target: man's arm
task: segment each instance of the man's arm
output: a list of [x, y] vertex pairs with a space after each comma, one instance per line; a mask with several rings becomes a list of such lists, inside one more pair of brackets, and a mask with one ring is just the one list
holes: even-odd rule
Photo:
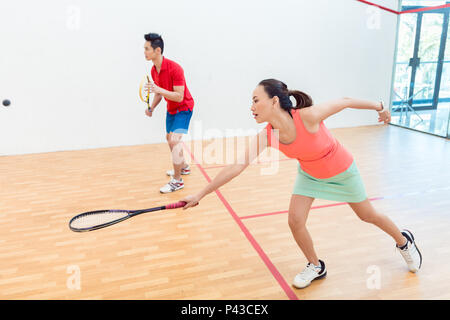
[[183, 69], [178, 65], [171, 71], [170, 76], [172, 79], [173, 87], [173, 91], [169, 91], [164, 89], [157, 86], [153, 88], [155, 93], [159, 93], [167, 99], [176, 102], [182, 102], [184, 98], [184, 92], [185, 88], [184, 83], [185, 82]]
[[305, 109], [305, 114], [310, 122], [315, 123], [319, 123], [329, 117], [347, 108], [364, 109], [375, 110], [379, 112], [383, 111], [383, 107], [381, 102], [375, 102], [357, 99], [349, 98], [343, 98], [335, 100], [315, 105], [311, 107]]
[[148, 86], [150, 87], [150, 92], [153, 93], [158, 94], [164, 97], [169, 100], [177, 102], [179, 102], [183, 101], [184, 97], [184, 86], [173, 86], [174, 91], [169, 91], [157, 86], [156, 84], [152, 83]]
[[155, 94], [155, 95], [152, 101], [150, 108], [152, 112], [153, 112], [156, 107], [161, 101], [162, 100], [162, 96], [159, 94]]

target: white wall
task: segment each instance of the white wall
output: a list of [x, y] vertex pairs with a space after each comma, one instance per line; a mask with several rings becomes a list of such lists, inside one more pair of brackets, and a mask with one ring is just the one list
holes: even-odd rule
[[[192, 123], [201, 120], [203, 129], [214, 128], [221, 129], [260, 128], [250, 115], [251, 92], [261, 79], [272, 77], [282, 80], [291, 88], [306, 91], [318, 102], [345, 96], [367, 99], [389, 98], [397, 16], [383, 11], [376, 13], [365, 4], [352, 0], [231, 0], [225, 1], [203, 0], [129, 1], [85, 0], [0, 1], [0, 99], [11, 98], [12, 106], [8, 108], [0, 106], [0, 155], [17, 154], [163, 142], [165, 138], [165, 102], [159, 106], [153, 119], [144, 115], [145, 106], [137, 99], [138, 83], [152, 65], [143, 58], [144, 33], [161, 32], [166, 44], [165, 55], [181, 64], [184, 68], [188, 86], [196, 102]], [[346, 110], [326, 121], [330, 128], [377, 124], [377, 115], [372, 111]], [[378, 14], [380, 18], [379, 26], [373, 23]], [[77, 11], [79, 11], [79, 28], [77, 28]]]

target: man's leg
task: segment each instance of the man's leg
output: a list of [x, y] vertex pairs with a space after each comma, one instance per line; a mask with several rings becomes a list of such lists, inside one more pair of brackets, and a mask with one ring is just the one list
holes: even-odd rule
[[172, 155], [172, 159], [174, 171], [174, 179], [179, 180], [181, 179], [181, 169], [186, 167], [187, 165], [184, 157], [183, 150], [181, 142], [183, 135], [182, 133], [176, 133], [172, 132], [169, 136], [168, 141], [169, 145]]

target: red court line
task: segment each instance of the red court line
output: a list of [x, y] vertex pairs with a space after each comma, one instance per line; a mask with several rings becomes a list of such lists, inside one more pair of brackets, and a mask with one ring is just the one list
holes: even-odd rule
[[374, 6], [386, 11], [396, 14], [400, 14], [400, 12], [383, 6], [367, 1], [363, 0], [356, 0], [358, 1], [369, 5]]
[[450, 7], [450, 4], [439, 5], [437, 6], [433, 6], [422, 8], [408, 10], [402, 11], [397, 11], [368, 1], [364, 0], [358, 0], [356, 1], [360, 2], [373, 6], [377, 7], [381, 9], [398, 15], [401, 14], [419, 12], [427, 11], [444, 8], [449, 7]]
[[[288, 210], [282, 210], [284, 211], [279, 211], [267, 213], [252, 215], [240, 217], [241, 220], [246, 219], [261, 217], [266, 216], [281, 214], [288, 213]], [[317, 209], [321, 208], [339, 206], [348, 204], [345, 202], [338, 202], [340, 203], [328, 204], [329, 205], [312, 206], [311, 209]], [[372, 198], [369, 198], [370, 201], [373, 201], [382, 199], [385, 197], [376, 197]]]
[[[241, 220], [237, 215], [228, 202], [223, 196], [219, 190], [214, 191], [225, 206], [230, 214], [238, 225], [243, 233], [266, 265], [272, 274], [289, 298], [291, 300], [298, 300], [297, 296], [281, 275], [264, 251], [248, 230]], [[197, 162], [195, 158], [186, 145], [182, 142], [185, 148], [190, 155], [192, 160], [196, 165], [199, 169], [208, 182], [212, 182], [210, 178], [202, 166]]]

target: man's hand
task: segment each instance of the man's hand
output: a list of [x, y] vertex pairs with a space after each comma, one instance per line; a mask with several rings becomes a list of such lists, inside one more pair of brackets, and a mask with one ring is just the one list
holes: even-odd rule
[[144, 87], [146, 91], [150, 92], [148, 93], [160, 94], [162, 91], [163, 90], [159, 87], [153, 82], [147, 82]]
[[146, 108], [145, 113], [147, 116], [152, 117], [152, 114], [153, 110], [148, 108]]

